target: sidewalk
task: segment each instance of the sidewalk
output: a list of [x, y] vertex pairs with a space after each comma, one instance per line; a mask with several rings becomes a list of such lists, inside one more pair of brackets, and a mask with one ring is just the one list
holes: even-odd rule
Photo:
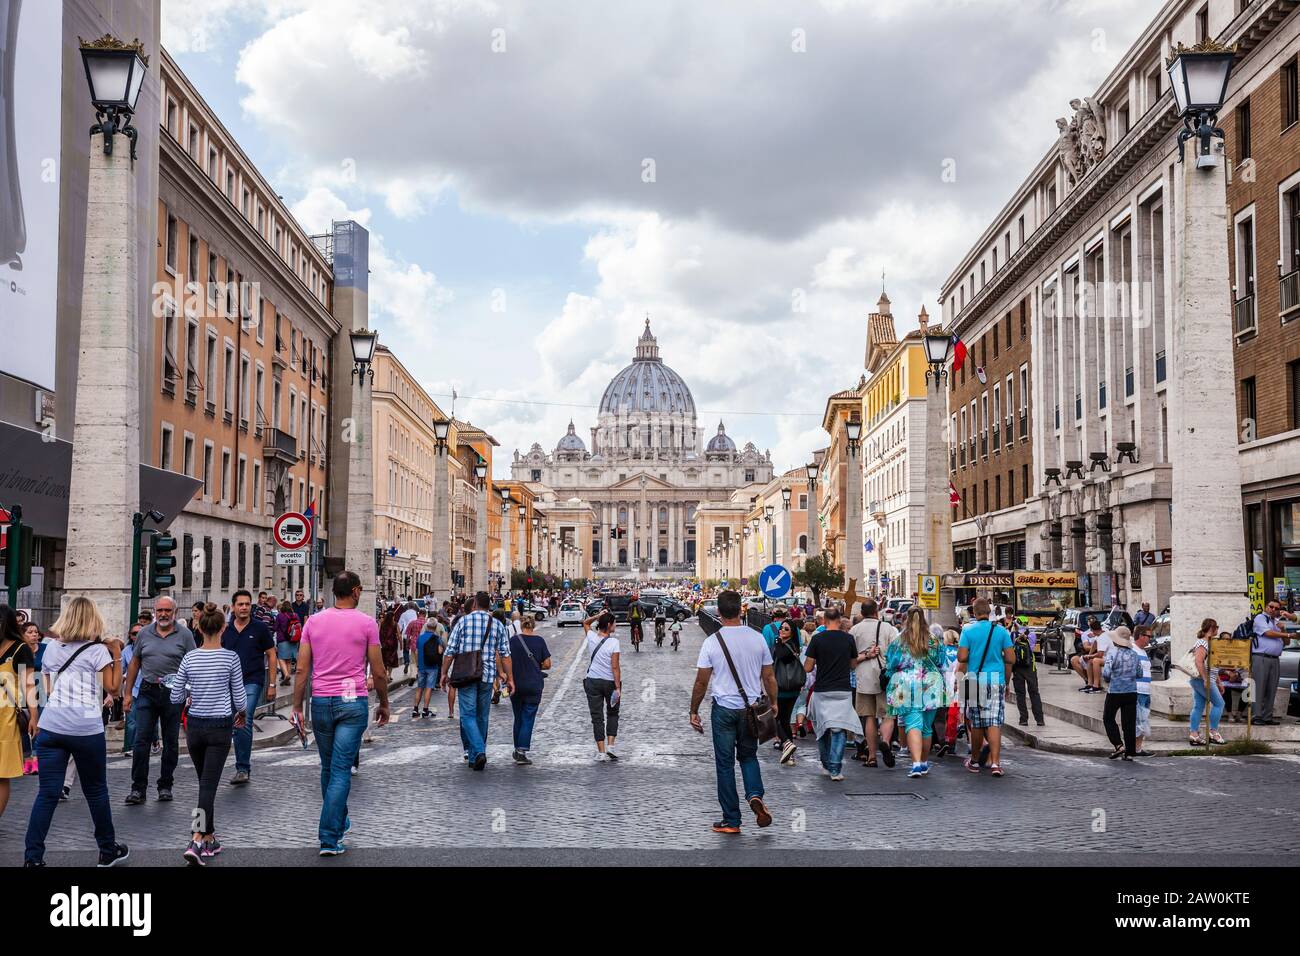
[[[1073, 672], [1061, 672], [1040, 664], [1038, 670], [1039, 687], [1046, 723], [1042, 728], [1036, 727], [1031, 717], [1029, 726], [1019, 726], [1014, 690], [1006, 705], [1006, 732], [1030, 746], [1047, 751], [1071, 754], [1108, 755], [1112, 749], [1102, 723], [1105, 694], [1085, 694], [1078, 691], [1083, 682]], [[1185, 720], [1176, 721], [1152, 715], [1149, 735], [1144, 742], [1144, 749], [1157, 754], [1187, 748], [1188, 728]], [[1267, 742], [1280, 752], [1300, 753], [1300, 724], [1294, 718], [1282, 717], [1283, 723], [1270, 727], [1250, 727], [1250, 738]], [[1225, 719], [1218, 729], [1226, 741], [1246, 738], [1247, 725], [1230, 723]]]

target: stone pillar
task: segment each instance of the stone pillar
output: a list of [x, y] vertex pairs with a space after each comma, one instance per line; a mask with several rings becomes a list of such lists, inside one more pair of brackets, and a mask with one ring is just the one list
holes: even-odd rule
[[[1172, 534], [1171, 659], [1177, 660], [1191, 647], [1202, 619], [1212, 616], [1228, 631], [1249, 613], [1245, 560], [1234, 377], [1224, 371], [1234, 352], [1230, 318], [1233, 307], [1228, 278], [1228, 229], [1223, 140], [1214, 141], [1214, 154], [1218, 161], [1212, 169], [1197, 169], [1195, 143], [1188, 142], [1186, 160], [1175, 172], [1176, 201], [1173, 290], [1172, 376], [1170, 384], [1170, 459], [1172, 467]], [[1170, 680], [1153, 686], [1153, 710], [1181, 713], [1191, 703], [1185, 677], [1175, 670]]]
[[651, 505], [652, 510], [650, 523], [651, 529], [651, 541], [649, 557], [649, 563], [652, 568], [657, 566], [658, 560], [659, 518], [659, 504], [656, 502]]
[[863, 547], [862, 503], [862, 485], [863, 475], [860, 448], [848, 452], [845, 487], [843, 491], [845, 518], [845, 552], [844, 556], [845, 578], [845, 587], [849, 587], [850, 579], [864, 586], [863, 575], [864, 554]]
[[434, 484], [431, 559], [431, 584], [430, 593], [437, 605], [450, 594], [451, 588], [450, 561], [451, 535], [450, 526], [450, 472], [447, 452], [445, 448], [435, 449], [433, 475]]
[[[924, 473], [924, 564], [920, 570], [924, 573], [938, 575], [950, 569], [952, 562], [952, 508], [949, 490], [948, 447], [944, 437], [947, 426], [946, 388], [942, 379], [937, 386], [931, 385], [926, 395], [923, 446], [926, 451], [926, 467]], [[957, 625], [953, 591], [940, 588], [940, 606], [933, 619], [946, 628]], [[907, 582], [901, 593], [908, 595], [917, 587], [915, 579]]]
[[809, 556], [816, 556], [820, 554], [820, 542], [818, 516], [819, 510], [819, 482], [810, 482], [808, 488], [808, 503], [807, 524], [808, 552]]
[[503, 578], [502, 591], [507, 593], [510, 589], [511, 579], [511, 572], [513, 568], [513, 559], [511, 529], [513, 518], [510, 512], [511, 507], [510, 503], [502, 503], [501, 534], [501, 556], [498, 569]]
[[648, 534], [649, 522], [647, 496], [646, 489], [649, 481], [643, 473], [639, 479], [640, 492], [638, 516], [639, 532], [639, 540], [643, 541], [641, 548], [643, 560], [649, 561], [649, 549], [643, 538]]
[[476, 510], [475, 550], [472, 575], [472, 587], [475, 591], [487, 589], [488, 550], [487, 519], [487, 494], [485, 485], [481, 485], [478, 489]]
[[792, 522], [792, 515], [795, 503], [793, 499], [789, 506], [784, 508], [782, 532], [784, 539], [781, 551], [782, 557], [782, 564], [793, 573], [795, 566], [793, 555]]
[[[78, 365], [63, 597], [82, 595], [94, 601], [106, 623], [106, 634], [125, 640], [130, 616], [133, 516], [139, 510], [140, 408], [136, 249], [136, 185], [128, 138], [117, 136], [112, 155], [104, 155], [102, 135], [90, 138], [86, 230]], [[8, 502], [23, 504], [21, 494]], [[191, 558], [177, 552], [180, 562]]]

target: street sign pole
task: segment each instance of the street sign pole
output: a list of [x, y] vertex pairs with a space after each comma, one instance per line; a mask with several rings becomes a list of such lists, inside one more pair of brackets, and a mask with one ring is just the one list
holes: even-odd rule
[[315, 513], [315, 503], [312, 507], [310, 557], [311, 561], [309, 571], [309, 614], [314, 611], [317, 591], [318, 557], [318, 545], [316, 531], [317, 517]]
[[138, 618], [139, 610], [139, 586], [141, 566], [141, 540], [143, 532], [144, 515], [139, 512], [134, 512], [132, 520], [133, 528], [131, 586], [130, 590], [129, 615], [126, 625], [126, 632], [129, 633], [132, 626]]

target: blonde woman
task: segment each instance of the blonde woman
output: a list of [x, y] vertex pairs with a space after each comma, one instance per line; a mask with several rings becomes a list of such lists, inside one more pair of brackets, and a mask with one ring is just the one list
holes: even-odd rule
[[103, 696], [116, 694], [121, 684], [121, 639], [103, 636], [104, 621], [94, 603], [86, 597], [72, 597], [50, 631], [55, 640], [46, 648], [41, 667], [48, 702], [38, 717], [34, 744], [40, 765], [39, 790], [32, 807], [26, 836], [25, 867], [44, 867], [45, 839], [59, 802], [66, 769], [70, 761], [74, 761], [93, 821], [101, 868], [113, 866], [129, 858], [129, 849], [116, 841], [106, 778], [106, 745], [102, 715]]
[[949, 693], [944, 674], [944, 656], [942, 640], [931, 633], [924, 611], [915, 604], [908, 612], [903, 630], [898, 639], [889, 644], [884, 667], [888, 676], [887, 709], [889, 715], [897, 719], [899, 729], [904, 733], [912, 760], [909, 778], [927, 775], [935, 714], [949, 704]]

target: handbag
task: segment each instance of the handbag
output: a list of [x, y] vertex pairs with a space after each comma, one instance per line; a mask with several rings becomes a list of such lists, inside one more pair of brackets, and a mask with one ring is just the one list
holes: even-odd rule
[[1173, 665], [1175, 669], [1181, 672], [1190, 678], [1196, 679], [1200, 679], [1201, 675], [1196, 665], [1195, 654], [1195, 644], [1193, 647], [1184, 653]]
[[[25, 703], [21, 703], [10, 689], [6, 681], [3, 685], [7, 696], [15, 709], [16, 718], [21, 728], [26, 728], [30, 723], [30, 709]], [[24, 643], [20, 640], [15, 642], [14, 646], [3, 660], [11, 660], [22, 647]], [[21, 676], [15, 667], [14, 672], [22, 686]]]
[[[878, 654], [876, 659], [879, 665], [878, 681], [879, 685], [879, 689], [878, 693], [887, 694], [889, 685], [890, 677], [885, 666], [885, 659], [883, 655]], [[879, 652], [880, 647], [879, 640], [879, 634], [881, 623], [877, 618], [877, 626], [875, 634], [875, 646]]]
[[775, 676], [779, 693], [796, 693], [804, 688], [806, 681], [807, 675], [796, 651], [792, 649], [786, 641], [782, 640], [777, 642], [775, 657], [779, 656], [774, 665]]
[[448, 683], [457, 688], [467, 687], [482, 682], [484, 670], [483, 653], [493, 639], [493, 628], [496, 622], [489, 618], [482, 646], [472, 651], [463, 651], [454, 655], [448, 675]]
[[751, 704], [747, 696], [731, 655], [720, 632], [716, 637], [722, 649], [732, 675], [745, 706], [748, 728], [761, 745], [777, 736], [776, 716], [766, 695], [762, 694]]

